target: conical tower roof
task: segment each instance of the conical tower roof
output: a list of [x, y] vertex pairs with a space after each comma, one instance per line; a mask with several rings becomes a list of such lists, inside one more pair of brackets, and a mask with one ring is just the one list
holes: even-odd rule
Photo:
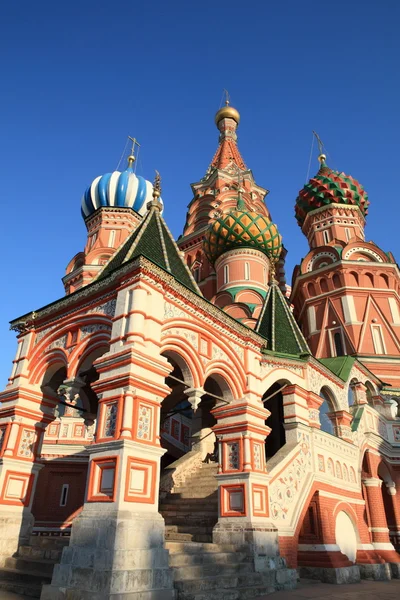
[[263, 305], [255, 330], [267, 340], [266, 350], [276, 353], [293, 355], [312, 354], [303, 335], [276, 281], [272, 281]]
[[152, 202], [149, 211], [137, 228], [130, 234], [123, 244], [104, 266], [97, 276], [97, 280], [105, 278], [116, 269], [140, 256], [143, 256], [172, 275], [178, 281], [196, 293], [202, 295], [189, 269], [183, 259], [170, 231], [167, 226], [161, 213], [161, 205], [157, 200]]

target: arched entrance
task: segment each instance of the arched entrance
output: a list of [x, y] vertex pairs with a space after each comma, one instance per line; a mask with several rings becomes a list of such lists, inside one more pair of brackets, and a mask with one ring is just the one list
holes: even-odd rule
[[[163, 458], [160, 486], [160, 511], [165, 521], [165, 535], [167, 540], [183, 542], [191, 541], [202, 542], [212, 542], [213, 529], [218, 520], [218, 487], [216, 476], [218, 469], [218, 455], [216, 439], [213, 428], [216, 423], [212, 410], [219, 401], [224, 402], [229, 389], [220, 375], [212, 375], [207, 378], [202, 389], [194, 389], [191, 374], [182, 358], [171, 353], [163, 354], [174, 368], [165, 381], [172, 391], [163, 401], [161, 409], [161, 444], [166, 451]], [[188, 427], [185, 439], [178, 439], [178, 421], [181, 427]]]

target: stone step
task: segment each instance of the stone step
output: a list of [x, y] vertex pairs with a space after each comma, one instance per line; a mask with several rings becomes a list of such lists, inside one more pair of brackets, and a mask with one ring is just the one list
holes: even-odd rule
[[210, 485], [215, 485], [213, 486], [217, 487], [217, 480], [215, 476], [201, 473], [199, 473], [187, 478], [186, 477], [185, 483], [190, 485], [195, 484], [199, 485], [202, 482], [206, 483]]
[[161, 504], [161, 506], [166, 505], [178, 505], [184, 509], [189, 508], [196, 510], [197, 508], [208, 507], [215, 507], [218, 503], [218, 499], [216, 495], [215, 498], [202, 498], [204, 497], [187, 499], [183, 504], [182, 499], [179, 494], [171, 494], [166, 497]]
[[175, 553], [170, 550], [169, 563], [171, 567], [180, 567], [202, 565], [208, 564], [219, 565], [232, 565], [244, 562], [248, 559], [246, 553], [238, 552], [209, 552], [187, 553]]
[[[215, 499], [210, 497], [215, 492], [215, 488], [208, 488], [204, 487], [197, 490], [192, 488], [190, 486], [186, 487], [182, 487], [175, 493], [182, 498], [210, 498], [211, 501]], [[216, 500], [216, 495], [215, 498]]]
[[206, 554], [221, 553], [235, 553], [237, 549], [237, 546], [230, 544], [199, 543], [186, 543], [170, 542], [166, 542], [165, 548], [169, 550], [170, 554], [195, 554], [202, 553]]
[[24, 546], [20, 546], [18, 550], [18, 555], [21, 557], [30, 557], [34, 559], [44, 559], [53, 560], [58, 563], [61, 558], [62, 552], [64, 546], [69, 544], [65, 544], [57, 548], [51, 547], [52, 546], [47, 547], [33, 546], [28, 545]]
[[189, 499], [183, 503], [181, 499], [170, 497], [160, 504], [159, 508], [161, 513], [166, 510], [171, 510], [183, 512], [190, 513], [194, 511], [214, 512], [218, 506], [217, 502], [213, 502], [208, 500], [198, 499], [202, 501], [199, 501], [194, 502]]
[[178, 600], [227, 600], [231, 598], [238, 600], [247, 600], [262, 595], [276, 591], [278, 589], [295, 589], [297, 582], [297, 571], [293, 569], [282, 569], [278, 570], [272, 569], [261, 573], [254, 573], [237, 574], [233, 576], [211, 576], [200, 579], [175, 581], [174, 585], [178, 592]]
[[190, 532], [186, 527], [202, 527], [213, 528], [216, 523], [218, 519], [218, 515], [207, 516], [196, 514], [179, 516], [175, 515], [170, 515], [167, 513], [162, 513], [165, 521], [165, 525], [169, 526], [172, 525], [181, 526], [183, 530]]
[[225, 564], [221, 563], [215, 564], [205, 564], [188, 566], [188, 565], [174, 568], [174, 579], [175, 583], [179, 581], [193, 580], [202, 579], [210, 577], [223, 577], [245, 575], [254, 573], [254, 565], [249, 562], [241, 563], [237, 562], [233, 564]]
[[[242, 576], [236, 574], [235, 576], [230, 575], [228, 576], [209, 576], [198, 579], [174, 581], [174, 586], [178, 591], [178, 598], [179, 596], [179, 592], [183, 592], [186, 594], [198, 594], [220, 589], [235, 589], [242, 587], [262, 586], [264, 583], [263, 577], [260, 573], [256, 573], [248, 573]], [[271, 583], [273, 586], [273, 581]]]
[[180, 518], [189, 519], [194, 518], [199, 519], [213, 519], [215, 522], [218, 518], [218, 510], [207, 510], [207, 511], [203, 509], [199, 510], [186, 509], [179, 510], [176, 506], [172, 507], [174, 508], [162, 509], [160, 511], [165, 518]]
[[196, 534], [173, 532], [165, 532], [165, 540], [168, 541], [180, 542], [184, 543], [185, 542], [189, 542], [212, 543], [212, 534]]
[[18, 570], [22, 572], [26, 572], [35, 573], [40, 576], [47, 576], [51, 578], [54, 569], [55, 561], [53, 560], [39, 559], [37, 560], [29, 558], [15, 557], [10, 557], [5, 560], [5, 568], [9, 569]]
[[183, 525], [168, 524], [165, 528], [165, 532], [171, 533], [173, 532], [180, 533], [195, 534], [193, 535], [202, 534], [211, 534], [213, 529], [212, 524], [211, 526]]
[[43, 584], [49, 584], [52, 578], [45, 575], [39, 575], [35, 572], [24, 571], [24, 572], [17, 569], [5, 568], [0, 568], [0, 589], [35, 598], [40, 598], [41, 590]]

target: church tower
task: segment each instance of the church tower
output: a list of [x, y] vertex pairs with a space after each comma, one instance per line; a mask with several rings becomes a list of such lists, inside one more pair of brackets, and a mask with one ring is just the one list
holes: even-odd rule
[[183, 233], [178, 242], [187, 263], [204, 296], [241, 322], [254, 328], [269, 287], [272, 266], [282, 290], [285, 294], [284, 258], [286, 253], [276, 225], [272, 223], [269, 211], [264, 201], [269, 191], [257, 185], [251, 171], [246, 165], [240, 153], [237, 143], [237, 130], [240, 120], [239, 112], [226, 100], [226, 105], [217, 112], [215, 122], [220, 133], [218, 148], [204, 177], [192, 186], [194, 197], [189, 205]]
[[385, 382], [396, 388], [400, 386], [400, 344], [399, 271], [393, 256], [379, 248], [375, 243], [365, 240], [364, 230], [369, 203], [367, 193], [359, 182], [352, 177], [331, 169], [327, 164], [325, 154], [320, 154], [320, 170], [300, 192], [296, 201], [295, 213], [298, 222], [309, 243], [310, 251], [293, 273], [292, 300], [296, 317], [314, 355], [323, 359], [348, 355], [356, 356], [372, 371]]

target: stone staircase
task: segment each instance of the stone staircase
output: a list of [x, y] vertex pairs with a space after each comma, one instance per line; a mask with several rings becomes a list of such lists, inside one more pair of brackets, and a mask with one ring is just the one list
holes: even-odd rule
[[169, 563], [174, 575], [174, 585], [178, 600], [249, 600], [282, 589], [294, 589], [297, 581], [297, 572], [286, 568], [285, 560], [279, 557], [273, 559], [265, 558], [265, 571], [255, 572], [254, 561], [247, 548], [239, 548], [233, 545], [221, 545], [212, 543], [212, 530], [218, 519], [217, 472], [218, 468], [215, 463], [206, 464], [202, 463], [194, 466], [192, 472], [181, 481], [176, 482], [171, 490], [163, 499], [160, 505], [160, 511], [165, 520], [165, 530], [166, 548], [170, 551]]
[[166, 546], [170, 554], [170, 565], [174, 574], [174, 585], [177, 595], [177, 600], [248, 600], [283, 589], [295, 589], [297, 581], [297, 571], [286, 568], [285, 560], [279, 557], [272, 559], [267, 559], [266, 568], [264, 572], [255, 572], [253, 560], [245, 549], [240, 549], [232, 545], [220, 545], [209, 543], [177, 542], [167, 541]]
[[50, 583], [54, 567], [54, 565], [60, 561], [63, 547], [69, 544], [69, 538], [49, 538], [31, 537], [31, 545], [20, 546], [17, 555], [6, 559], [4, 565], [0, 570], [0, 590], [11, 592], [34, 598], [40, 598], [42, 585]]
[[215, 476], [219, 467], [214, 463], [206, 464], [202, 463], [199, 469], [195, 471], [181, 483], [174, 486], [173, 490], [167, 494], [160, 504], [160, 512], [165, 520], [165, 537], [166, 541], [212, 543], [212, 530], [218, 519], [217, 481]]

